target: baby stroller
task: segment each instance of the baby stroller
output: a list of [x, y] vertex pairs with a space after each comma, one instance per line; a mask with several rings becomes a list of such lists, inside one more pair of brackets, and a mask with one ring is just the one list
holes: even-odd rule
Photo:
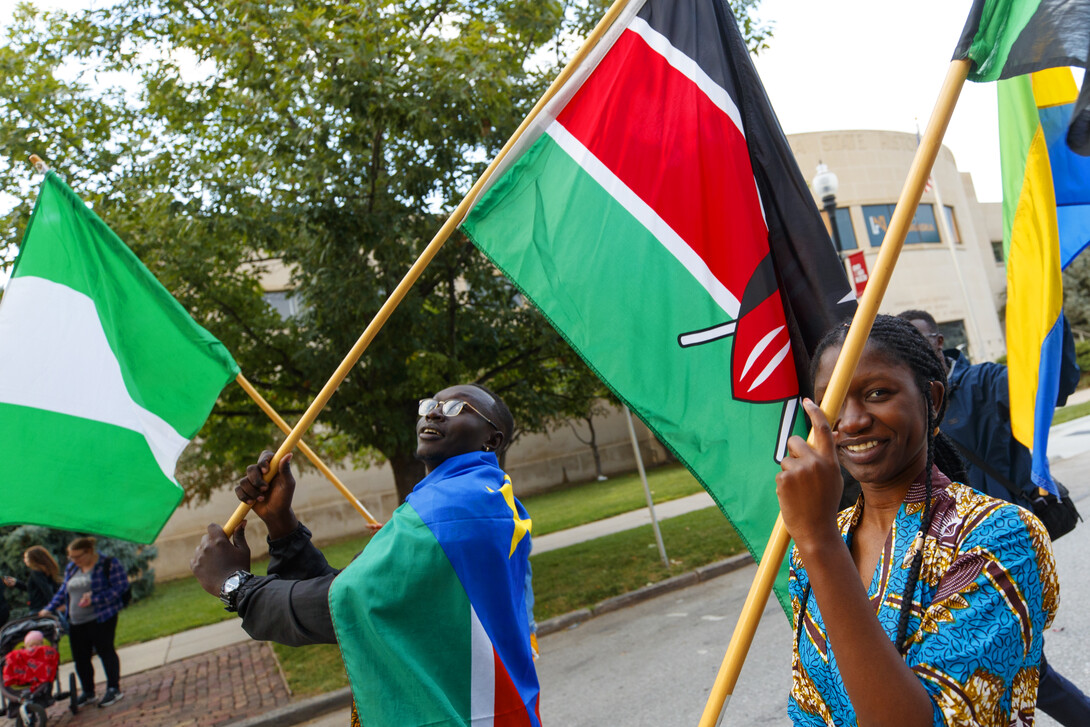
[[[62, 691], [59, 671], [51, 681], [32, 687], [22, 687], [4, 684], [0, 689], [0, 712], [15, 721], [18, 727], [47, 727], [46, 708], [63, 699], [69, 699], [69, 708], [74, 714], [77, 710], [76, 700], [75, 675], [69, 674], [69, 691]], [[36, 630], [42, 632], [46, 643], [56, 649], [62, 634], [61, 622], [54, 615], [42, 616], [33, 615], [11, 621], [0, 628], [0, 671], [7, 665], [12, 653], [24, 640], [29, 632]]]

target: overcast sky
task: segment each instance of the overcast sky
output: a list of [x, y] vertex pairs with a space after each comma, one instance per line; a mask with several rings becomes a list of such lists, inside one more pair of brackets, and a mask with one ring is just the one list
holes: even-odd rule
[[[869, 129], [915, 132], [917, 117], [921, 130], [926, 126], [972, 0], [916, 0], [908, 4], [875, 0], [763, 0], [759, 17], [775, 23], [771, 47], [757, 58], [757, 67], [786, 134], [813, 131]], [[971, 173], [979, 200], [989, 202], [1001, 201], [995, 84], [966, 84], [943, 142], [953, 153], [959, 169]], [[801, 170], [808, 179], [814, 170]], [[1079, 69], [1075, 81], [1082, 81]]]

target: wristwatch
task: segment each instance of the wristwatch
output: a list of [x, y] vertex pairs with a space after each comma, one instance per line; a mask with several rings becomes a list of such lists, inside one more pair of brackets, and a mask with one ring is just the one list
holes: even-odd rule
[[236, 612], [238, 605], [238, 596], [240, 588], [250, 579], [253, 578], [253, 574], [244, 570], [238, 570], [227, 577], [220, 588], [219, 598], [224, 605], [226, 610], [230, 612]]

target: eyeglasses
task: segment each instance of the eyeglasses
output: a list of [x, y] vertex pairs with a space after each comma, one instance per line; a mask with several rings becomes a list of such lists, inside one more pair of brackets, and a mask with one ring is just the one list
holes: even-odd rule
[[924, 333], [923, 335], [927, 337], [932, 339], [936, 339], [942, 335], [943, 334], [937, 333]]
[[464, 400], [456, 399], [441, 401], [431, 398], [427, 398], [419, 401], [418, 410], [418, 416], [426, 416], [438, 408], [443, 415], [450, 417], [458, 415], [466, 407], [476, 413], [499, 432], [499, 427], [475, 407]]

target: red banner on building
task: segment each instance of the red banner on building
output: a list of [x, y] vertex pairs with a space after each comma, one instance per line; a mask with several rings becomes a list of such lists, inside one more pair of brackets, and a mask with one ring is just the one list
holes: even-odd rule
[[861, 298], [867, 283], [869, 276], [865, 256], [863, 251], [857, 251], [848, 256], [849, 270], [849, 275], [854, 285], [857, 298]]

